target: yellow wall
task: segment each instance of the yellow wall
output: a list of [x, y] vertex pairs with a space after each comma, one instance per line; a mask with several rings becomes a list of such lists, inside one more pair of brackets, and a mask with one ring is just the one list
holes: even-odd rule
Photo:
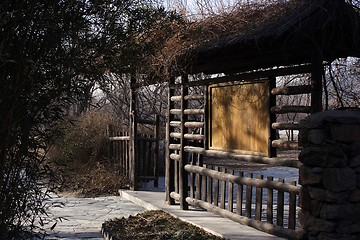
[[269, 144], [268, 146], [270, 128], [269, 109], [269, 87], [267, 82], [260, 82], [256, 83], [245, 83], [228, 85], [226, 84], [218, 84], [209, 86], [209, 131], [209, 145], [210, 149], [233, 151], [247, 154], [254, 154], [268, 156], [269, 152]]

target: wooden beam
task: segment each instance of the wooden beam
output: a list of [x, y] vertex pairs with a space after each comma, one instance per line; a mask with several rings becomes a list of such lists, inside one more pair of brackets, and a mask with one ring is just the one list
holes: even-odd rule
[[[259, 79], [266, 79], [269, 77], [283, 76], [296, 74], [307, 73], [311, 72], [311, 65], [297, 65], [299, 66], [294, 66], [274, 69], [266, 70], [254, 71], [237, 74], [221, 77], [215, 78], [211, 78], [195, 81], [191, 81], [187, 83], [183, 83], [187, 86], [202, 86], [220, 83], [239, 81], [249, 81]], [[179, 87], [180, 84], [174, 84], [169, 87]]]
[[271, 94], [276, 95], [290, 95], [303, 94], [307, 94], [311, 93], [311, 85], [303, 85], [301, 86], [289, 86], [274, 88], [271, 90]]
[[279, 122], [275, 122], [271, 124], [273, 129], [282, 130], [300, 130], [302, 127], [301, 126], [298, 122], [290, 123]]

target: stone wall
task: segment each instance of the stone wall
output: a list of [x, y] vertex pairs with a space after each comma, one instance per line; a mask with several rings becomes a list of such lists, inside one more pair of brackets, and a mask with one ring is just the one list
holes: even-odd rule
[[299, 204], [300, 208], [299, 217], [299, 221], [300, 227], [304, 229], [308, 239], [360, 239], [360, 111], [340, 110], [335, 110], [313, 114], [301, 122], [303, 128], [300, 132], [299, 137], [299, 144], [303, 149], [299, 156], [299, 160], [303, 163], [299, 170], [299, 182], [302, 186]]

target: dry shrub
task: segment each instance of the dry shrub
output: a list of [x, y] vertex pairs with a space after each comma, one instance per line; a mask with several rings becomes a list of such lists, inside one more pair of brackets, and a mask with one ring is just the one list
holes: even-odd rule
[[63, 137], [57, 140], [53, 148], [50, 152], [51, 159], [54, 160], [61, 165], [72, 165], [73, 167], [80, 166], [87, 163], [99, 161], [106, 157], [107, 150], [106, 145], [107, 138], [106, 133], [106, 129], [107, 125], [113, 123], [113, 119], [109, 113], [90, 111], [74, 119], [71, 119], [64, 127], [64, 133]]
[[69, 171], [65, 173], [65, 180], [60, 189], [62, 193], [70, 192], [74, 194], [79, 197], [93, 197], [107, 195], [116, 195], [119, 189], [129, 188], [129, 182], [127, 178], [118, 174], [118, 173], [114, 171], [114, 167], [110, 164], [98, 162], [94, 164], [93, 163], [84, 165], [76, 169], [76, 171]]
[[60, 189], [62, 191], [74, 191], [83, 196], [89, 196], [107, 194], [113, 194], [119, 189], [127, 186], [127, 180], [114, 171], [114, 167], [108, 162], [107, 155], [108, 151], [106, 129], [108, 124], [115, 124], [112, 116], [106, 113], [102, 112], [89, 111], [66, 124], [64, 127], [65, 132], [62, 138], [58, 139], [49, 153], [49, 158], [55, 163], [62, 175], [64, 181]]

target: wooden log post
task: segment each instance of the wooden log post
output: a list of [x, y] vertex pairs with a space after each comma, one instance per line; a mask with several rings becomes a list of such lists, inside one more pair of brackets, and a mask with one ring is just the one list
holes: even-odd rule
[[271, 144], [273, 140], [276, 140], [276, 129], [274, 129], [271, 127], [272, 123], [276, 122], [276, 114], [271, 111], [271, 108], [276, 106], [276, 95], [273, 95], [271, 91], [272, 91], [272, 89], [276, 88], [276, 79], [275, 77], [271, 77], [268, 81], [269, 81], [269, 125], [269, 137], [270, 135], [268, 142], [268, 157], [275, 157], [277, 156], [277, 152], [276, 148], [271, 145], [273, 144]]
[[[186, 132], [187, 134], [187, 129], [185, 126], [185, 122], [187, 122], [188, 118], [189, 117], [185, 114], [185, 110], [188, 106], [188, 102], [189, 101], [185, 100], [185, 96], [188, 95], [188, 88], [183, 84], [187, 82], [188, 82], [188, 75], [183, 75], [181, 81], [182, 81], [181, 90], [181, 113], [180, 118], [181, 124], [180, 129], [181, 133], [180, 144], [181, 144], [180, 151], [179, 172], [179, 185], [180, 203], [180, 207], [183, 211], [188, 209], [188, 202], [187, 204], [186, 199], [188, 196], [188, 177], [187, 173], [184, 168], [187, 163], [188, 155], [188, 153], [184, 151], [184, 146], [187, 145], [188, 141], [185, 137]], [[197, 192], [200, 188], [200, 186], [197, 186]]]
[[170, 123], [174, 121], [174, 117], [171, 113], [170, 115], [170, 110], [174, 108], [174, 103], [175, 102], [171, 101], [171, 98], [174, 94], [174, 89], [170, 87], [175, 81], [176, 80], [172, 77], [169, 81], [168, 92], [168, 106], [167, 113], [166, 134], [166, 145], [165, 152], [166, 150], [165, 167], [165, 180], [166, 194], [165, 199], [166, 203], [170, 205], [174, 205], [175, 201], [170, 195], [175, 189], [174, 175], [175, 177], [174, 169], [174, 162], [175, 161], [170, 158], [171, 153], [170, 149], [171, 141], [170, 133], [174, 131], [174, 127]]
[[155, 179], [154, 180], [154, 187], [158, 188], [159, 171], [159, 167], [160, 149], [160, 118], [158, 114], [157, 115], [156, 113], [155, 118], [154, 137], [156, 141], [155, 142], [155, 147], [154, 145], [155, 150], [154, 155], [154, 171], [153, 169]]
[[137, 155], [137, 124], [136, 93], [136, 88], [135, 90], [134, 86], [136, 83], [136, 78], [134, 74], [132, 74], [130, 78], [130, 99], [131, 97], [130, 106], [130, 164], [129, 168], [130, 174], [130, 189], [135, 191], [136, 189], [137, 191], [138, 162]]

